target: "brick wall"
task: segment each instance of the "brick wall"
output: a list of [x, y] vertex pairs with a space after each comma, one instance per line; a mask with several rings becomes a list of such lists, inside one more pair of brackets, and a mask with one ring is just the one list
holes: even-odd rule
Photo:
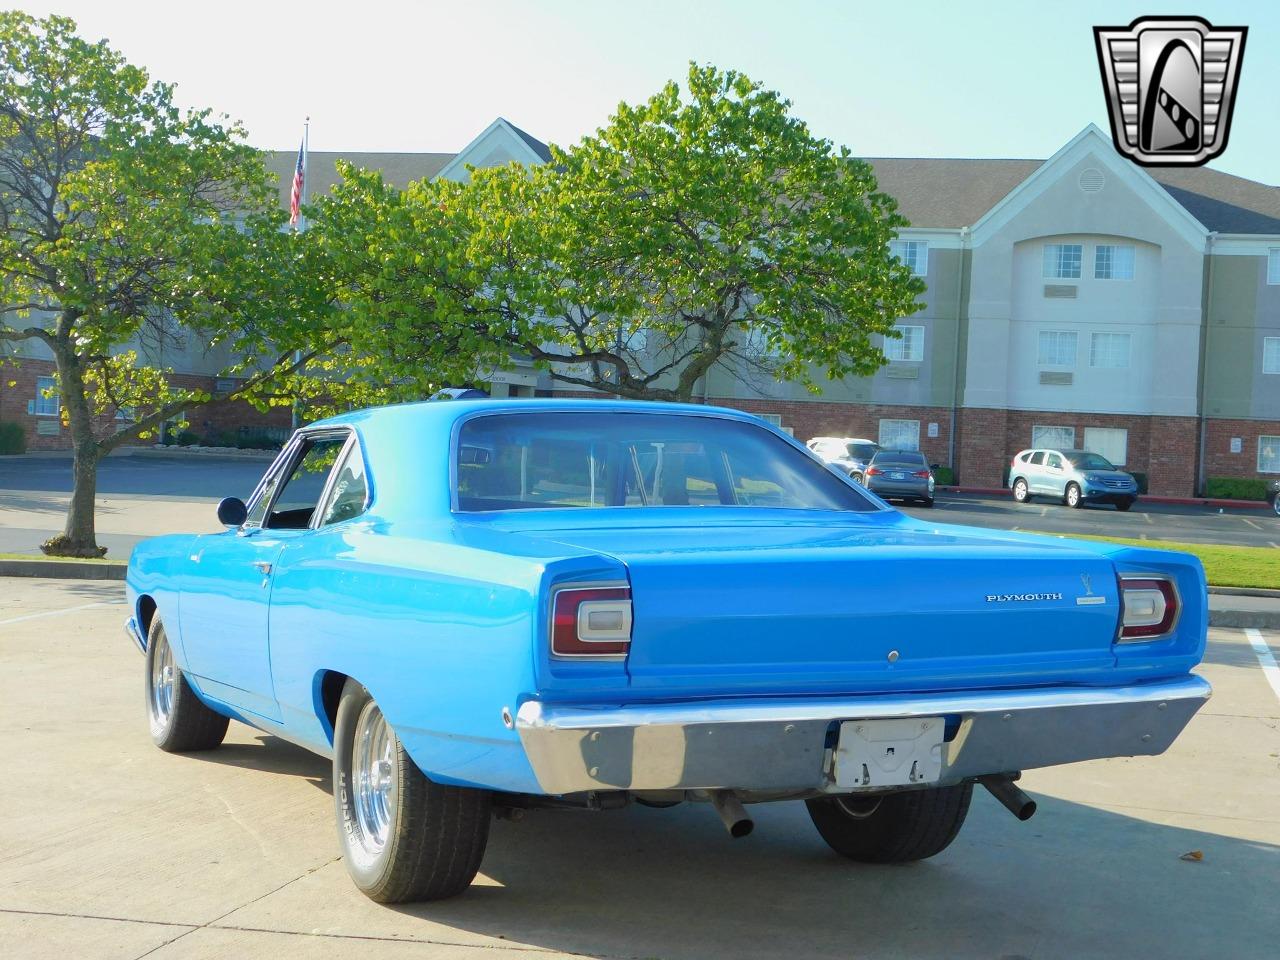
[[1124, 415], [966, 408], [960, 411], [958, 437], [961, 482], [968, 486], [1001, 487], [1004, 468], [1017, 452], [1032, 445], [1032, 430], [1034, 425], [1050, 425], [1075, 428], [1077, 446], [1083, 446], [1085, 427], [1120, 428], [1128, 431], [1126, 469], [1147, 474], [1150, 494], [1173, 496], [1195, 495], [1198, 422], [1195, 417], [1147, 417]]
[[[1280, 436], [1280, 421], [1208, 419], [1206, 425], [1205, 452], [1205, 477], [1263, 477], [1275, 480], [1275, 474], [1263, 474], [1258, 472], [1258, 437], [1263, 436]], [[1232, 454], [1231, 449], [1231, 438], [1239, 438], [1241, 442], [1241, 452]]]
[[[56, 415], [34, 415], [28, 413], [28, 405], [37, 397], [37, 378], [53, 375], [55, 366], [52, 361], [25, 359], [19, 364], [0, 360], [0, 421], [15, 422], [24, 429], [28, 451], [70, 450], [70, 434]], [[218, 401], [188, 410], [189, 428], [203, 439], [227, 432], [235, 433], [241, 426], [253, 428], [270, 427], [289, 428], [292, 414], [288, 408], [275, 408], [265, 414], [259, 412], [244, 401]], [[171, 379], [175, 386], [211, 389], [214, 381], [209, 377], [175, 374]], [[110, 417], [99, 420], [98, 429], [104, 434], [114, 429], [115, 421]], [[145, 440], [142, 445], [150, 445], [155, 440]]]

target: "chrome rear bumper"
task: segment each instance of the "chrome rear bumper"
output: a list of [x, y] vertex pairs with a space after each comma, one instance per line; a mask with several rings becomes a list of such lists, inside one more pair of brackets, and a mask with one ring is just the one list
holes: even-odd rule
[[551, 705], [529, 700], [519, 709], [515, 725], [542, 790], [554, 795], [592, 790], [730, 789], [767, 791], [834, 790], [828, 734], [839, 721], [944, 716], [954, 732], [943, 745], [941, 784], [959, 783], [967, 778], [1108, 757], [1160, 754], [1165, 751], [1211, 694], [1208, 682], [1190, 675], [1177, 680], [1112, 688], [1069, 688], [757, 701], [695, 701], [603, 708]]

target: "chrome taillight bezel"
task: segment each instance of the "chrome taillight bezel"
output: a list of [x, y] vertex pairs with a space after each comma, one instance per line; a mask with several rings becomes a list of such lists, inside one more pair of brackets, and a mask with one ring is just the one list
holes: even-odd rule
[[[1160, 640], [1175, 633], [1183, 608], [1182, 600], [1175, 581], [1170, 577], [1158, 574], [1131, 573], [1118, 576], [1118, 590], [1120, 613], [1115, 643], [1120, 644], [1143, 643]], [[1159, 592], [1166, 606], [1161, 619], [1152, 623], [1127, 626], [1125, 621], [1128, 610], [1126, 602], [1126, 592], [1136, 592], [1142, 590], [1147, 590]]]
[[[625, 582], [566, 583], [553, 589], [549, 612], [548, 641], [551, 658], [559, 660], [623, 661], [627, 657], [631, 641], [632, 613], [630, 585]], [[589, 622], [591, 613], [613, 612], [620, 613], [621, 624], [612, 630], [593, 630]]]

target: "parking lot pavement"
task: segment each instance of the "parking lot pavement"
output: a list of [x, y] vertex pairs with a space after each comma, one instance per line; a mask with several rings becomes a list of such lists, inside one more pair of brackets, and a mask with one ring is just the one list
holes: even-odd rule
[[858, 866], [839, 859], [817, 837], [800, 802], [761, 805], [752, 837], [733, 842], [706, 804], [602, 813], [537, 812], [520, 824], [497, 821], [477, 885], [454, 901], [395, 908], [377, 906], [353, 889], [338, 858], [327, 761], [235, 723], [224, 748], [202, 755], [169, 756], [151, 746], [142, 709], [142, 659], [122, 634], [118, 584], [0, 580], [0, 735], [9, 765], [0, 787], [6, 813], [0, 828], [0, 945], [14, 960], [126, 958], [382, 957], [508, 960], [567, 955], [674, 960], [797, 957], [1028, 958], [1275, 958], [1280, 927], [1280, 802], [1280, 690], [1272, 688], [1258, 658], [1280, 654], [1280, 635], [1214, 630], [1203, 671], [1216, 695], [1164, 757], [1102, 761], [1028, 773], [1022, 784], [1041, 801], [1036, 819], [1020, 824], [980, 790], [959, 840], [932, 861], [900, 867]]
[[1122, 513], [1109, 506], [1092, 506], [1077, 510], [1040, 497], [1027, 504], [1018, 504], [1008, 497], [940, 492], [932, 510], [909, 504], [900, 505], [908, 513], [919, 518], [939, 522], [1005, 529], [1070, 535], [1087, 534], [1141, 539], [1280, 548], [1280, 517], [1269, 511], [1245, 509], [1227, 509], [1220, 513], [1214, 508], [1139, 501], [1128, 513]]

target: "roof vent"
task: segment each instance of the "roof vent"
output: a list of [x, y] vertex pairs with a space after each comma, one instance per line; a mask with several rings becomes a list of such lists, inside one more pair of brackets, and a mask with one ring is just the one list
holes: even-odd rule
[[1078, 183], [1080, 190], [1085, 193], [1096, 193], [1101, 191], [1105, 187], [1106, 181], [1105, 175], [1100, 169], [1090, 167], [1083, 170], [1079, 176]]

